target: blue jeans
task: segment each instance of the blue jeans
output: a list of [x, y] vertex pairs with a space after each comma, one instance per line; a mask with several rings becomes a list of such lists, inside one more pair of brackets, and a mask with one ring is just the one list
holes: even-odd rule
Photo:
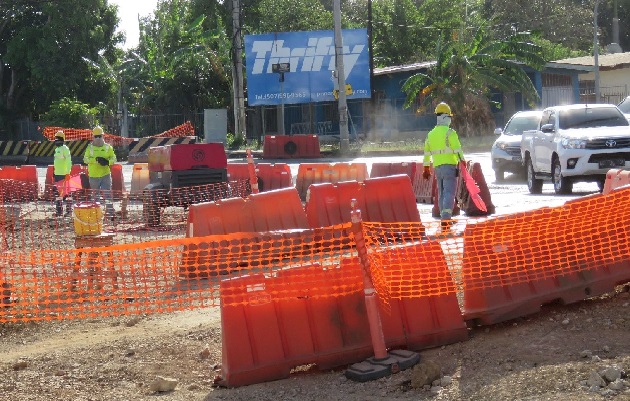
[[113, 216], [114, 214], [112, 190], [112, 183], [111, 174], [101, 177], [96, 178], [89, 177], [90, 188], [92, 191], [94, 201], [98, 202], [101, 196], [103, 197], [105, 205], [105, 211], [107, 215]]
[[443, 220], [451, 219], [455, 203], [455, 199], [457, 186], [457, 175], [458, 170], [456, 165], [448, 164], [438, 166], [434, 169], [436, 175], [438, 195], [438, 205], [440, 213], [440, 218]]

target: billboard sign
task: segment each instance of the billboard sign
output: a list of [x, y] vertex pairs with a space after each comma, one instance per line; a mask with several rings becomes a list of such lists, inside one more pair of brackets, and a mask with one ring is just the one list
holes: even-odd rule
[[[334, 36], [334, 31], [309, 31], [305, 32], [286, 32], [257, 35], [245, 35], [245, 44], [248, 106], [291, 104], [331, 101], [335, 100], [333, 92], [337, 87], [337, 79], [332, 76], [336, 68]], [[344, 68], [346, 84], [351, 85], [352, 93], [347, 99], [371, 97], [368, 42], [366, 29], [342, 30]]]

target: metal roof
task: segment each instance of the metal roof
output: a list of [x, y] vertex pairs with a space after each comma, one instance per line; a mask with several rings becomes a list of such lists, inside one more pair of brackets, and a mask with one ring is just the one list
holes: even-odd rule
[[[598, 55], [598, 64], [600, 70], [612, 70], [630, 67], [630, 52], [623, 53], [615, 53]], [[594, 57], [592, 56], [587, 56], [557, 60], [554, 62], [556, 63], [579, 66], [583, 66], [591, 68], [594, 66]]]
[[[403, 72], [425, 70], [435, 65], [437, 61], [427, 61], [404, 65], [376, 68], [374, 69], [373, 74], [375, 76], [400, 73]], [[566, 60], [561, 60], [549, 62], [545, 65], [545, 69], [561, 69], [588, 72], [592, 71], [593, 63], [591, 56], [591, 64], [571, 63], [566, 62]], [[566, 59], [570, 61], [574, 59]], [[628, 58], [630, 62], [630, 56]], [[602, 64], [600, 63], [600, 69]], [[630, 53], [625, 53], [629, 55]]]

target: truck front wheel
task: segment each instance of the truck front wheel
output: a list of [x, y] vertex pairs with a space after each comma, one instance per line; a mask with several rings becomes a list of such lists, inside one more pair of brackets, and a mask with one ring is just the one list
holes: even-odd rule
[[562, 168], [559, 159], [555, 157], [552, 164], [552, 179], [554, 190], [556, 194], [571, 194], [573, 185], [572, 181], [562, 175]]
[[535, 178], [535, 174], [532, 162], [529, 157], [527, 160], [527, 181], [528, 189], [531, 194], [538, 194], [542, 193], [543, 180]]

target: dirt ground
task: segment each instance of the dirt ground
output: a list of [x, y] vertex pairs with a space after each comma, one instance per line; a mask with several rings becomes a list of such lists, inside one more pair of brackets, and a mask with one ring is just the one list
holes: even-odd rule
[[[221, 324], [219, 307], [160, 315], [69, 321], [0, 324], [0, 401], [51, 400], [174, 400], [375, 400], [379, 399], [448, 400], [567, 400], [630, 400], [630, 286], [618, 286], [615, 293], [569, 305], [548, 305], [536, 314], [497, 325], [471, 328], [468, 341], [419, 352], [421, 359], [416, 367], [378, 380], [360, 383], [347, 380], [343, 369], [321, 372], [314, 368], [297, 370], [288, 379], [230, 389], [213, 387], [214, 377], [220, 374], [221, 352]], [[414, 378], [418, 367], [431, 362], [438, 363], [441, 377], [431, 385], [418, 386]], [[155, 391], [169, 384], [176, 387], [170, 391]], [[158, 377], [166, 379], [159, 384]]]

